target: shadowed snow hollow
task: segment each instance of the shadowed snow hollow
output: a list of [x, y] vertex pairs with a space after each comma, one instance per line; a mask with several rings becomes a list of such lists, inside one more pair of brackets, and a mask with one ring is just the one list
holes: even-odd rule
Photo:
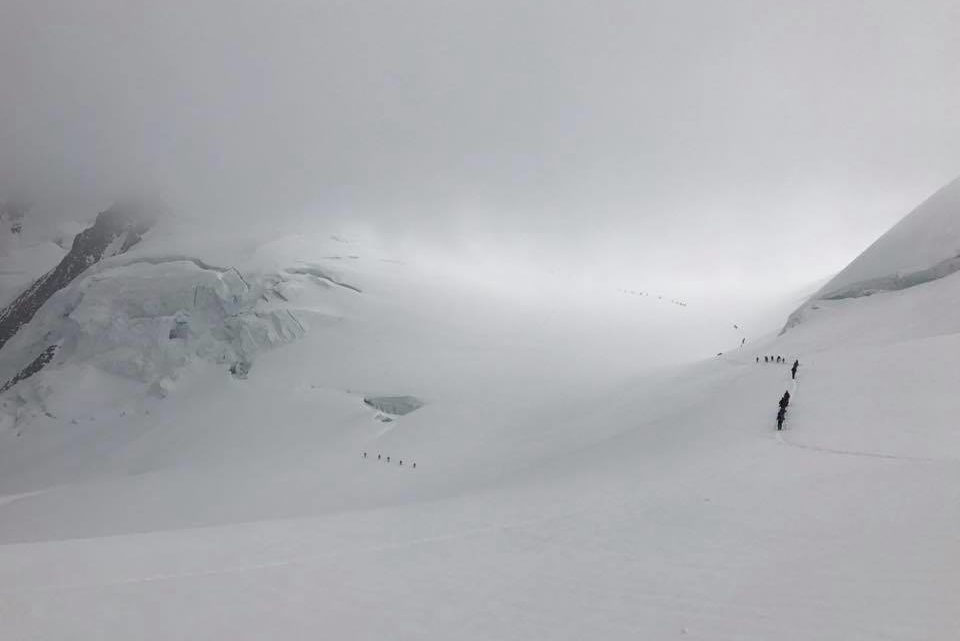
[[397, 416], [402, 416], [410, 413], [422, 407], [424, 403], [419, 399], [412, 396], [376, 396], [372, 397], [365, 397], [364, 402], [368, 405], [386, 414]]

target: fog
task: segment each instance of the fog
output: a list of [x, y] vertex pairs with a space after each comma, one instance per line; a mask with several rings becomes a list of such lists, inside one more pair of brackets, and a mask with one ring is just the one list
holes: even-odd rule
[[960, 6], [953, 0], [904, 2], [821, 1], [639, 2], [432, 2], [184, 2], [0, 0], [0, 192], [27, 191], [36, 203], [32, 215], [52, 220], [84, 220], [122, 194], [157, 194], [181, 217], [232, 229], [362, 226], [391, 241], [443, 259], [659, 284], [678, 292], [794, 289], [837, 270], [921, 200], [960, 172], [960, 84], [955, 81], [960, 48]]

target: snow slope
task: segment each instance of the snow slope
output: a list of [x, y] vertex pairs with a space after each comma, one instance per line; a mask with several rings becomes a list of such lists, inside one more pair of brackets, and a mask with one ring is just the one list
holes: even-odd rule
[[[164, 398], [136, 393], [146, 383], [75, 354], [40, 377], [46, 414], [32, 414], [0, 433], [0, 636], [17, 639], [532, 639], [955, 639], [960, 626], [955, 596], [960, 590], [960, 442], [952, 420], [960, 409], [952, 357], [960, 346], [960, 274], [875, 296], [823, 301], [785, 335], [745, 346], [709, 313], [605, 291], [573, 291], [566, 282], [522, 297], [469, 286], [449, 272], [359, 242], [288, 236], [234, 256], [242, 272], [264, 280], [286, 273], [281, 303], [307, 322], [306, 334], [258, 353], [246, 380], [225, 375], [224, 364], [199, 356], [180, 369]], [[410, 395], [425, 405], [383, 424], [364, 397]], [[772, 430], [776, 401], [786, 388], [794, 394], [785, 432]], [[786, 365], [755, 363], [765, 353], [801, 358], [799, 381], [792, 382]], [[677, 362], [720, 351], [725, 355], [682, 366]]]
[[948, 275], [960, 268], [960, 177], [938, 191], [882, 236], [842, 271], [824, 286], [818, 297], [839, 298], [864, 294], [869, 292], [900, 289]]
[[58, 263], [66, 252], [53, 241], [44, 240], [30, 243], [26, 242], [18, 235], [13, 235], [0, 228], [0, 307], [5, 306], [15, 298], [39, 277]]
[[947, 277], [960, 270], [960, 177], [938, 191], [882, 236], [808, 300], [790, 315], [782, 333], [804, 322], [809, 315], [821, 307], [824, 301], [839, 300], [869, 296], [881, 292], [893, 292], [907, 289]]

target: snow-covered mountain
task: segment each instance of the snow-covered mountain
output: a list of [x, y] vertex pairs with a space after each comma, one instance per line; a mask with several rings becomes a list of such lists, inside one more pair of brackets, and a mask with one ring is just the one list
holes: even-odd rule
[[[333, 234], [295, 234], [250, 243], [247, 239], [203, 240], [203, 235], [168, 223], [150, 231], [138, 230], [128, 243], [127, 230], [137, 219], [114, 216], [111, 209], [74, 240], [72, 250], [0, 312], [0, 388], [9, 393], [5, 419], [19, 425], [50, 412], [48, 400], [82, 376], [116, 378], [118, 386], [108, 384], [99, 396], [111, 396], [110, 388], [124, 389], [124, 397], [166, 396], [183, 374], [207, 362], [242, 378], [248, 374], [259, 352], [303, 338], [314, 325], [316, 340], [333, 335], [345, 324], [341, 344], [357, 343], [351, 355], [334, 346], [336, 376], [330, 385], [375, 390], [381, 384], [368, 378], [383, 366], [365, 358], [372, 345], [379, 344], [377, 361], [418, 361], [410, 346], [419, 338], [422, 354], [437, 357], [437, 348], [449, 335], [471, 343], [471, 350], [491, 342], [498, 350], [513, 345], [523, 352], [538, 351], [542, 359], [560, 364], [562, 358], [583, 360], [582, 346], [549, 345], [549, 340], [572, 330], [565, 326], [574, 322], [596, 349], [587, 349], [594, 370], [628, 371], [704, 354], [740, 341], [742, 331], [714, 318], [685, 313], [668, 299], [634, 300], [612, 285], [594, 296], [627, 312], [617, 323], [669, 334], [661, 346], [642, 332], [625, 334], [618, 344], [606, 339], [603, 324], [593, 328], [592, 302], [558, 284], [555, 291], [489, 304], [468, 291], [472, 283], [460, 276], [444, 275], [442, 266], [400, 260], [376, 244]], [[692, 341], [673, 332], [675, 326], [687, 326], [699, 339]], [[364, 373], [353, 383], [347, 375], [355, 362]], [[386, 393], [398, 384], [382, 384]]]
[[[858, 287], [863, 295], [870, 291], [886, 291], [903, 288], [952, 273], [956, 269], [947, 269], [945, 263], [960, 259], [960, 177], [938, 191], [882, 236], [827, 284], [821, 292], [821, 297], [853, 296]], [[936, 269], [941, 275], [932, 274], [924, 280], [914, 274]], [[894, 277], [899, 280], [883, 281]]]
[[[73, 284], [75, 279], [103, 259], [124, 253], [140, 241], [142, 234], [149, 229], [151, 222], [134, 211], [115, 206], [99, 215], [94, 225], [76, 236], [69, 251], [55, 267], [39, 278], [15, 299], [0, 311], [0, 349], [34, 319], [38, 312], [55, 294]], [[50, 311], [30, 328], [35, 334], [38, 329], [44, 335], [29, 346], [24, 360], [23, 348], [12, 347], [4, 355], [14, 354], [14, 361], [19, 360], [20, 367], [0, 388], [0, 394], [38, 372], [54, 358], [62, 340], [50, 326], [51, 315]], [[62, 306], [53, 311], [58, 324], [71, 313]]]
[[[7, 390], [0, 446], [0, 635], [11, 638], [372, 639], [953, 639], [960, 627], [954, 596], [960, 589], [960, 557], [955, 553], [960, 515], [960, 436], [953, 360], [960, 347], [960, 274], [950, 273], [905, 287], [875, 287], [872, 295], [832, 296], [842, 288], [930, 268], [950, 259], [949, 214], [937, 203], [954, 185], [907, 218], [808, 303], [784, 335], [758, 340], [708, 310], [624, 294], [619, 284], [582, 290], [560, 280], [521, 292], [481, 287], [463, 275], [370, 238], [308, 233], [216, 247], [160, 227], [124, 254], [101, 261], [52, 297], [0, 352], [0, 363], [53, 341], [62, 346], [49, 366]], [[776, 403], [786, 389], [793, 395], [784, 432], [775, 432]], [[787, 364], [762, 362], [768, 354], [801, 361], [796, 381]]]
[[826, 301], [863, 297], [877, 293], [903, 290], [950, 276], [960, 269], [960, 177], [938, 191], [877, 240], [790, 317], [784, 331], [800, 323]]

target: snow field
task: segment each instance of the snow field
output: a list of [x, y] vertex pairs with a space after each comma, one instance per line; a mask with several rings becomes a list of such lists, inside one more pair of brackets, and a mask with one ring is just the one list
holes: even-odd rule
[[[44, 374], [46, 414], [0, 436], [0, 633], [14, 639], [337, 639], [882, 639], [954, 639], [960, 626], [954, 595], [960, 592], [960, 441], [952, 424], [957, 412], [952, 356], [958, 348], [960, 275], [868, 298], [825, 302], [785, 335], [736, 349], [740, 337], [696, 319], [695, 306], [651, 305], [618, 294], [579, 292], [551, 304], [479, 293], [417, 264], [401, 265], [349, 251], [350, 259], [297, 254], [302, 264], [322, 265], [324, 276], [362, 291], [297, 279], [279, 291], [311, 330], [299, 340], [258, 353], [247, 380], [229, 378], [218, 363], [198, 358], [182, 368], [166, 399], [132, 392], [140, 384], [83, 361]], [[424, 407], [384, 425], [362, 398], [405, 395], [425, 400]], [[304, 242], [288, 239], [254, 253], [260, 265], [292, 263], [283, 255]], [[755, 364], [754, 357], [769, 353], [800, 357], [800, 379], [794, 387], [787, 365]], [[794, 393], [783, 434], [775, 432], [776, 401], [786, 388]], [[362, 451], [405, 459], [404, 468], [362, 459]], [[719, 351], [725, 355], [681, 366], [677, 362]]]

